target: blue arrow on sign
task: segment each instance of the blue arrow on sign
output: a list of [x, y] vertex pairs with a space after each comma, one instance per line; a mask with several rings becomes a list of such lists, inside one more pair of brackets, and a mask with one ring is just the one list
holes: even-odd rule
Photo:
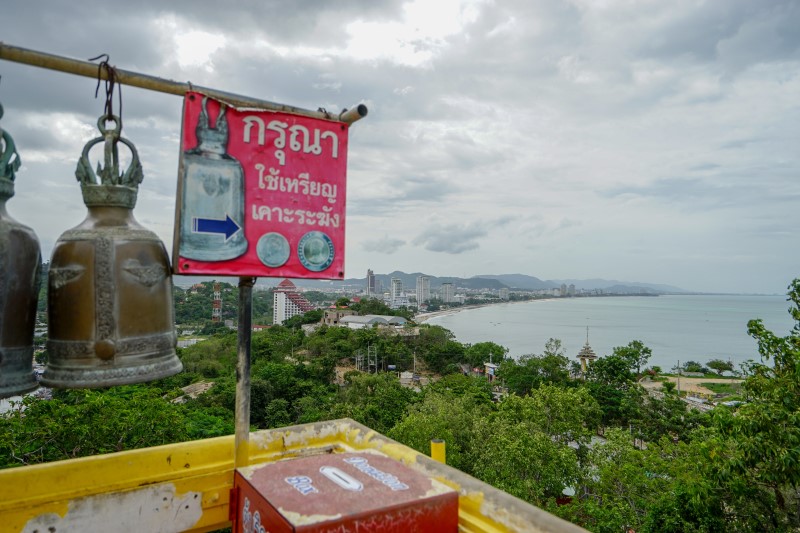
[[227, 213], [224, 220], [200, 218], [194, 217], [193, 220], [193, 232], [196, 233], [219, 234], [225, 234], [225, 241], [229, 240], [232, 236], [238, 232], [241, 228]]

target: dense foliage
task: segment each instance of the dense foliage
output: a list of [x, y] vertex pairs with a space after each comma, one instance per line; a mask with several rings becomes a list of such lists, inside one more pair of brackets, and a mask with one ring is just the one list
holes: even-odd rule
[[[400, 331], [322, 327], [307, 335], [301, 328], [277, 326], [254, 334], [252, 344], [252, 427], [268, 428], [349, 416], [426, 454], [432, 437], [446, 440], [448, 463], [503, 490], [594, 531], [618, 532], [622, 530], [680, 532], [796, 531], [800, 525], [798, 487], [800, 483], [800, 281], [793, 282], [789, 294], [796, 325], [787, 337], [776, 336], [755, 319], [747, 329], [758, 342], [761, 361], [749, 364], [740, 394], [745, 403], [733, 408], [718, 406], [709, 415], [690, 409], [669, 383], [657, 395], [646, 392], [638, 382], [652, 350], [635, 340], [592, 362], [584, 376], [555, 338], [549, 340], [541, 353], [508, 360], [505, 348], [494, 343], [461, 344], [447, 329], [425, 324]], [[0, 468], [226, 434], [233, 432], [236, 333], [224, 331], [179, 353], [186, 370], [177, 376], [149, 384], [97, 391], [57, 392], [52, 400], [27, 399], [0, 420]], [[371, 347], [378, 352], [378, 367], [438, 373], [438, 378], [416, 391], [402, 386], [393, 372], [369, 374], [353, 370], [354, 357]], [[494, 402], [495, 386], [484, 378], [463, 373], [490, 361], [499, 365], [498, 377], [510, 393]], [[200, 381], [214, 382], [209, 391], [178, 404], [184, 386]], [[708, 366], [720, 372], [730, 369], [713, 361]], [[363, 309], [379, 310], [378, 305], [366, 300]]]
[[[183, 326], [202, 326], [211, 322], [211, 314], [214, 297], [214, 282], [203, 282], [186, 289], [176, 286], [172, 289], [176, 323]], [[273, 290], [253, 290], [253, 322], [257, 324], [272, 324]], [[222, 320], [235, 320], [237, 316], [238, 302], [238, 289], [229, 283], [220, 282], [220, 290], [222, 301]]]

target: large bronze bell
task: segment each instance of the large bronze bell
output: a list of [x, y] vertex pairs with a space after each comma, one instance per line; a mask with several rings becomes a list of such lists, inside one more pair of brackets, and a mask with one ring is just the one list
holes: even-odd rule
[[[12, 396], [31, 391], [39, 387], [32, 368], [33, 352], [33, 337], [35, 325], [40, 278], [41, 257], [38, 239], [33, 231], [10, 217], [6, 210], [6, 201], [14, 195], [15, 172], [21, 164], [12, 137], [0, 128], [0, 398]], [[0, 104], [0, 119], [4, 113]]]
[[[83, 150], [76, 173], [89, 214], [83, 223], [61, 235], [54, 248], [49, 272], [48, 309], [49, 317], [48, 364], [41, 381], [43, 385], [61, 388], [94, 388], [141, 382], [173, 375], [183, 368], [176, 355], [171, 271], [165, 247], [155, 234], [139, 225], [133, 216], [139, 184], [143, 178], [142, 169], [134, 144], [120, 136], [121, 122], [117, 116], [102, 116], [97, 123], [102, 136], [89, 141]], [[88, 156], [90, 148], [104, 141], [104, 167], [93, 171]], [[118, 143], [126, 145], [131, 151], [131, 162], [124, 174], [119, 173]], [[106, 123], [113, 123], [113, 129], [106, 129]]]

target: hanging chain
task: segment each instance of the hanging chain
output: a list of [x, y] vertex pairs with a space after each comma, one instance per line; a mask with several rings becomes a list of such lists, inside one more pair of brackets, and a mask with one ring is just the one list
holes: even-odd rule
[[[93, 61], [103, 58], [98, 65], [97, 84], [94, 98], [98, 97], [100, 85], [102, 80], [101, 76], [104, 68], [106, 72], [105, 87], [105, 103], [104, 110], [106, 119], [111, 120], [114, 115], [113, 110], [113, 100], [114, 90], [117, 85], [117, 75], [115, 67], [109, 64], [110, 56], [107, 54], [102, 54], [88, 60]], [[122, 115], [122, 99], [121, 94], [123, 85], [119, 84], [118, 98], [119, 108], [119, 113], [118, 115], [121, 127]]]

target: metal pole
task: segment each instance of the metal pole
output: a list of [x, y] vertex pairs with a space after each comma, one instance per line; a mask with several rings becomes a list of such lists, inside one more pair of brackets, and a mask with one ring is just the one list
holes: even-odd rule
[[[187, 91], [193, 90], [223, 101], [235, 107], [249, 107], [295, 114], [309, 117], [342, 122], [350, 124], [366, 116], [368, 112], [367, 106], [361, 104], [340, 113], [308, 110], [287, 105], [195, 85], [166, 79], [126, 70], [115, 68], [117, 82], [122, 84], [174, 95], [184, 96]], [[0, 42], [0, 59], [92, 78], [98, 78], [98, 64], [13, 46]], [[107, 71], [104, 69], [99, 69], [100, 79], [107, 79]]]
[[252, 320], [252, 293], [255, 277], [239, 277], [238, 339], [236, 378], [235, 429], [235, 454], [234, 459], [235, 467], [246, 466], [249, 462], [250, 401], [250, 363]]

